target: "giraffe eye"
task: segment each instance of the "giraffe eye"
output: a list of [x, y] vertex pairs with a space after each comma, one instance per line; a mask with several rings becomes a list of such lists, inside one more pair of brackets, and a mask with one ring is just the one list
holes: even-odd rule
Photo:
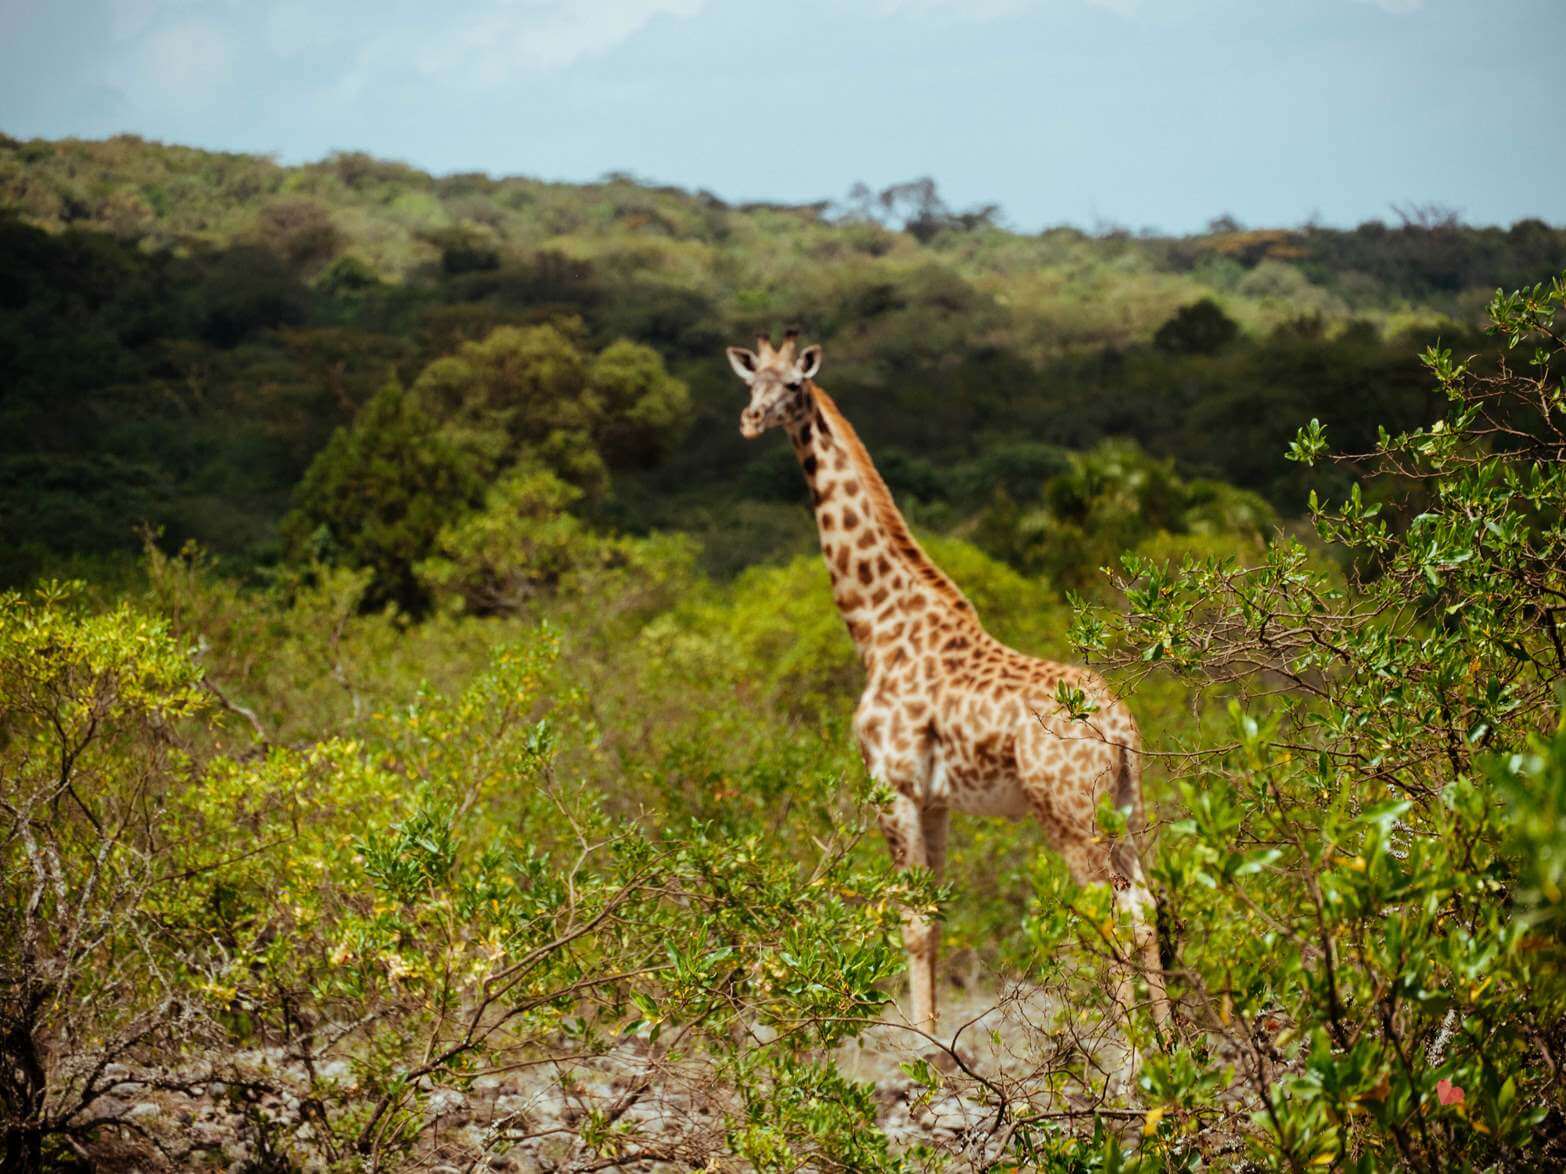
[[786, 384], [787, 388], [791, 391], [798, 391], [802, 386], [802, 382], [797, 380], [791, 381]]

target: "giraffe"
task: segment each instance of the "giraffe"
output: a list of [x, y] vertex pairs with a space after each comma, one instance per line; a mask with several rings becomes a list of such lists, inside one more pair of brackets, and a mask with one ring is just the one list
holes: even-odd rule
[[[1100, 677], [1086, 668], [1038, 660], [1006, 647], [984, 630], [971, 603], [915, 540], [858, 436], [830, 397], [813, 381], [823, 358], [820, 345], [798, 348], [795, 330], [774, 350], [768, 335], [757, 336], [757, 351], [728, 347], [730, 365], [749, 388], [750, 402], [740, 415], [740, 434], [750, 440], [779, 425], [787, 431], [809, 490], [836, 606], [844, 619], [867, 678], [852, 724], [867, 771], [895, 794], [879, 821], [896, 868], [927, 867], [940, 879], [946, 854], [949, 813], [953, 810], [1010, 818], [1034, 817], [1078, 884], [1111, 883], [1116, 906], [1133, 924], [1132, 948], [1149, 985], [1155, 1019], [1162, 1027], [1169, 1015], [1150, 896], [1133, 841], [1110, 843], [1096, 828], [1096, 805], [1103, 794], [1128, 813], [1134, 838], [1142, 827], [1138, 728], [1129, 710]], [[939, 927], [918, 912], [904, 911], [902, 929], [909, 962], [909, 1023], [929, 1035], [937, 1029], [935, 974]], [[1093, 711], [1075, 717], [1055, 699], [1060, 685], [1081, 690]], [[1123, 1012], [1130, 1009], [1132, 971], [1123, 965], [1115, 997]]]

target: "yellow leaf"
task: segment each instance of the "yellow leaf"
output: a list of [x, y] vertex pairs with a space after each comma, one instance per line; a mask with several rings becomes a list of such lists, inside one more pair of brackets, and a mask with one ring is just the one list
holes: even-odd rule
[[1166, 1107], [1160, 1106], [1148, 1110], [1145, 1117], [1143, 1131], [1143, 1136], [1148, 1137], [1154, 1135], [1160, 1122], [1167, 1111]]
[[1333, 1164], [1338, 1156], [1332, 1150], [1318, 1155], [1310, 1162], [1310, 1166], [1327, 1166]]

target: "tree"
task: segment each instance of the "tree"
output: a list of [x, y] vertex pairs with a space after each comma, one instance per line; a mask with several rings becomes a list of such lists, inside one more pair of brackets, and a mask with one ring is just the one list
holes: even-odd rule
[[1209, 355], [1218, 353], [1238, 336], [1238, 326], [1211, 298], [1206, 298], [1183, 308], [1158, 328], [1154, 335], [1154, 345], [1165, 352], [1177, 355]]
[[648, 346], [621, 339], [604, 349], [592, 362], [587, 375], [586, 395], [590, 396], [598, 419], [594, 429], [605, 462], [612, 467], [648, 467], [656, 462], [683, 430], [690, 401], [685, 384], [667, 373], [662, 358]]
[[854, 185], [847, 198], [846, 213], [850, 217], [898, 226], [923, 244], [947, 230], [967, 231], [993, 225], [999, 213], [998, 205], [983, 205], [960, 212], [953, 211], [941, 197], [934, 180], [927, 176], [891, 185], [876, 193], [861, 182]]
[[317, 201], [300, 196], [273, 201], [262, 208], [257, 219], [257, 234], [260, 245], [272, 251], [294, 268], [305, 268], [319, 265], [331, 259], [341, 247], [342, 237], [335, 225], [330, 211]]
[[295, 492], [294, 507], [281, 526], [290, 557], [303, 562], [318, 558], [376, 572], [365, 602], [371, 606], [390, 602], [418, 611], [427, 601], [412, 567], [426, 553], [441, 528], [477, 502], [483, 480], [472, 458], [442, 434], [435, 419], [394, 378], [359, 411], [351, 425], [338, 429], [308, 469]]
[[1168, 554], [1174, 548], [1214, 550], [1260, 550], [1277, 519], [1273, 511], [1259, 496], [1218, 482], [1179, 478], [1172, 460], [1152, 458], [1131, 441], [1104, 441], [1087, 452], [1067, 454], [1065, 469], [1041, 481], [1037, 506], [1022, 510], [1005, 492], [998, 492], [977, 520], [975, 540], [986, 550], [1025, 571], [1045, 574], [1061, 588], [1081, 591], [1101, 582], [1103, 569], [1123, 553], [1155, 546]]
[[[503, 483], [484, 525], [504, 535], [530, 520], [569, 532], [576, 525], [564, 508], [583, 495], [605, 491], [611, 467], [650, 464], [682, 425], [688, 400], [684, 384], [668, 375], [655, 351], [621, 341], [590, 358], [577, 343], [578, 325], [559, 326], [501, 327], [426, 366], [408, 392], [391, 382], [360, 411], [350, 427], [338, 430], [301, 480], [282, 530], [290, 557], [299, 562], [316, 558], [376, 572], [366, 604], [394, 603], [419, 610], [429, 601], [415, 566], [435, 550], [437, 536], [478, 504], [485, 484]], [[483, 525], [476, 519], [471, 526], [449, 530], [445, 557], [471, 564]], [[469, 569], [490, 586], [471, 585], [469, 604], [487, 611], [499, 606], [497, 570]], [[529, 561], [518, 551], [504, 565]], [[558, 572], [541, 570], [546, 581]]]
[[494, 234], [474, 225], [465, 225], [460, 227], [437, 229], [424, 234], [426, 240], [440, 251], [442, 271], [449, 277], [467, 273], [491, 271], [499, 268], [501, 259]]
[[601, 493], [607, 486], [610, 466], [646, 464], [654, 458], [681, 427], [688, 401], [684, 384], [668, 375], [659, 356], [649, 348], [621, 340], [591, 359], [581, 346], [582, 324], [571, 318], [559, 324], [496, 328], [480, 341], [461, 344], [455, 353], [433, 361], [418, 377], [412, 389], [424, 407], [438, 417], [447, 440], [470, 454], [487, 477], [523, 460], [539, 464], [590, 493]]

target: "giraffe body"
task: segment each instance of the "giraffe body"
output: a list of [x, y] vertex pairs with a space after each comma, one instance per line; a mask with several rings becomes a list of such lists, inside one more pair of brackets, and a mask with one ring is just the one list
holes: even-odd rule
[[[1101, 796], [1129, 812], [1133, 828], [1140, 826], [1139, 731], [1129, 710], [1097, 675], [1084, 668], [1039, 660], [1009, 648], [983, 630], [973, 606], [916, 542], [857, 435], [830, 398], [810, 380], [821, 359], [819, 346], [796, 354], [792, 334], [777, 351], [761, 338], [758, 353], [730, 349], [731, 363], [751, 387], [752, 403], [741, 416], [741, 432], [750, 438], [775, 425], [787, 429], [810, 492], [833, 594], [866, 671], [866, 684], [852, 724], [869, 774], [897, 793], [880, 822], [896, 866], [943, 870], [950, 811], [1036, 820], [1079, 883], [1109, 882], [1135, 926], [1135, 945], [1161, 1022], [1166, 1012], [1151, 905], [1134, 844], [1108, 842], [1095, 825]], [[910, 1020], [929, 1032], [936, 1024], [934, 972], [939, 928], [911, 912], [904, 917], [904, 938], [910, 957]], [[1076, 719], [1055, 699], [1060, 683], [1082, 691], [1093, 712]], [[1129, 972], [1117, 997], [1124, 1006], [1129, 994]]]

